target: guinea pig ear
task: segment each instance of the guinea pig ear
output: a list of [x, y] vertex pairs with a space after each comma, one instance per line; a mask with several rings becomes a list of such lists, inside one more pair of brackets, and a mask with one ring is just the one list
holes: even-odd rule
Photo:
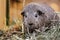
[[45, 14], [39, 10], [37, 10], [38, 15], [40, 15]]
[[21, 12], [21, 15], [24, 16], [25, 12]]

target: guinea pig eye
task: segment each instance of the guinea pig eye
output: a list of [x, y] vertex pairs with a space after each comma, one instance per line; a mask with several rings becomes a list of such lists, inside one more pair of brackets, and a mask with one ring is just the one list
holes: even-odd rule
[[34, 16], [37, 17], [37, 15]]
[[39, 10], [37, 10], [38, 15], [40, 15], [45, 14]]
[[24, 17], [27, 17], [27, 15], [24, 15]]

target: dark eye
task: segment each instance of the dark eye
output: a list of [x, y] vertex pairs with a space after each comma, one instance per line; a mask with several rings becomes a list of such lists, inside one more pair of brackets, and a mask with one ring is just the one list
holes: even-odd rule
[[27, 17], [27, 15], [23, 15], [26, 17]]
[[36, 18], [38, 15], [35, 15]]
[[39, 10], [37, 10], [38, 15], [40, 15], [45, 14]]

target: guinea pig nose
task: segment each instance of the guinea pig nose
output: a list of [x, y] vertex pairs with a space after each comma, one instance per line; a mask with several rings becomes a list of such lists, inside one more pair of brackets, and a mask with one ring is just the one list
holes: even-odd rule
[[34, 25], [32, 24], [34, 23], [29, 23], [30, 26]]

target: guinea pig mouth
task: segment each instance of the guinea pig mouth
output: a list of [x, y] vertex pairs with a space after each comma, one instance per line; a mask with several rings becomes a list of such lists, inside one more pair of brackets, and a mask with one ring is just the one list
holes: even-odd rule
[[33, 33], [35, 30], [35, 26], [29, 26], [29, 28], [28, 29], [30, 33]]
[[34, 26], [29, 26], [30, 29], [38, 29], [38, 26], [32, 25]]

